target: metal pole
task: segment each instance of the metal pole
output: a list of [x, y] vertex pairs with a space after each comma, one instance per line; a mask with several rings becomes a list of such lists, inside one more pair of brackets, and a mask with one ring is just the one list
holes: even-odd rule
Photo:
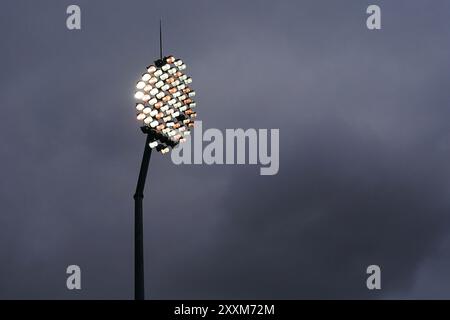
[[144, 272], [144, 263], [143, 234], [143, 193], [152, 150], [149, 145], [151, 138], [151, 134], [147, 134], [146, 142], [143, 155], [135, 195], [134, 193], [135, 209], [135, 300], [145, 300]]

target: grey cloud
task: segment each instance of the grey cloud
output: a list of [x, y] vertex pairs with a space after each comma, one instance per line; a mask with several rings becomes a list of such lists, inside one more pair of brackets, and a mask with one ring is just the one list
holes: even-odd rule
[[[280, 174], [263, 178], [255, 166], [174, 166], [168, 157], [153, 155], [145, 198], [146, 268], [148, 294], [153, 298], [335, 298], [448, 297], [450, 292], [444, 284], [448, 257], [448, 174], [449, 138], [448, 111], [449, 21], [445, 13], [450, 9], [447, 1], [378, 1], [383, 11], [383, 30], [374, 34], [365, 29], [365, 8], [369, 1], [262, 1], [255, 3], [236, 1], [175, 1], [169, 9], [166, 2], [132, 1], [78, 1], [82, 9], [82, 31], [70, 32], [65, 27], [65, 9], [71, 2], [8, 2], [2, 5], [0, 28], [3, 44], [0, 102], [2, 107], [0, 205], [0, 298], [94, 298], [131, 299], [133, 290], [132, 195], [144, 140], [134, 118], [132, 93], [136, 78], [158, 53], [157, 23], [161, 14], [164, 18], [165, 50], [186, 60], [198, 94], [198, 112], [205, 128], [280, 128]], [[373, 263], [383, 266], [383, 289], [380, 294], [366, 291], [364, 268]], [[82, 266], [83, 290], [76, 294], [65, 289], [65, 268], [72, 263]]]

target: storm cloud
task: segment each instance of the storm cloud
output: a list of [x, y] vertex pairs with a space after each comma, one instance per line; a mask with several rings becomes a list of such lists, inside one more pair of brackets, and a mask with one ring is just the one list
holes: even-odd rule
[[[2, 124], [0, 128], [0, 299], [129, 299], [133, 297], [133, 193], [145, 139], [135, 118], [133, 92], [137, 78], [158, 54], [158, 21], [164, 17], [164, 51], [185, 59], [197, 93], [198, 115], [205, 129], [249, 128], [280, 129], [280, 167], [277, 176], [260, 176], [257, 165], [173, 165], [169, 157], [153, 153], [144, 202], [145, 224], [146, 285], [148, 298], [293, 298], [450, 298], [449, 252], [450, 240], [449, 209], [450, 103], [450, 3], [446, 1], [251, 1], [176, 1], [170, 3], [146, 1], [77, 1], [82, 13], [82, 30], [68, 31], [65, 24], [68, 1], [4, 2], [0, 14], [0, 31], [2, 39], [0, 85]], [[75, 292], [66, 290], [66, 266], [77, 263], [82, 269], [82, 291]], [[382, 30], [370, 32], [366, 27], [366, 7], [376, 3], [382, 8]], [[373, 263], [382, 269], [382, 291], [366, 290], [366, 268]]]

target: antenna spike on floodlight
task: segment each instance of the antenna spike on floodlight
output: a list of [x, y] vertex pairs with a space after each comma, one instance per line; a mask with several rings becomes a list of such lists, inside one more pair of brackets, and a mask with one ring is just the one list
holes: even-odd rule
[[162, 50], [163, 52], [162, 47], [162, 18], [160, 18], [159, 32], [160, 44], [160, 59], [164, 58], [163, 57]]

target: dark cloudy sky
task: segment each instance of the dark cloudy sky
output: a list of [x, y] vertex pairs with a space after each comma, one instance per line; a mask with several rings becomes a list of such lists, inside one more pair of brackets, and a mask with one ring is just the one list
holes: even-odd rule
[[[169, 1], [6, 1], [1, 2], [0, 19], [0, 106], [0, 299], [129, 299], [133, 297], [133, 194], [145, 137], [139, 131], [135, 117], [133, 93], [135, 81], [158, 54], [158, 19], [164, 17], [165, 52], [184, 58], [198, 94], [198, 113], [204, 128], [280, 128], [280, 168], [278, 176], [260, 176], [258, 166], [173, 165], [167, 155], [153, 154], [145, 200], [145, 243], [147, 296], [151, 298], [370, 298], [450, 298], [450, 0], [367, 1], [355, 0], [236, 1], [178, 0]], [[76, 292], [66, 290], [66, 266], [77, 263], [82, 269], [82, 291]], [[66, 7], [76, 2], [82, 9], [82, 30], [73, 32], [66, 29]], [[382, 291], [374, 292], [366, 289], [366, 268], [373, 263], [382, 268]], [[382, 31], [369, 31], [366, 27], [366, 7], [374, 3], [382, 8]]]

